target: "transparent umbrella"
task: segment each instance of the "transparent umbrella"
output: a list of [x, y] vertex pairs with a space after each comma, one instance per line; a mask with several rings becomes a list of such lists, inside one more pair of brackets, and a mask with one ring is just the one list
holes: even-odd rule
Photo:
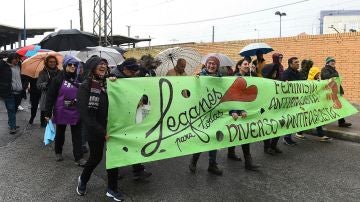
[[108, 61], [108, 65], [112, 67], [117, 66], [117, 65], [122, 63], [124, 60], [123, 56], [116, 50], [112, 48], [105, 47], [99, 46], [95, 46], [97, 47], [88, 47], [80, 51], [76, 56], [77, 57], [84, 62], [86, 62], [91, 56], [96, 55], [105, 59]]
[[207, 58], [211, 57], [212, 56], [218, 58], [220, 63], [220, 67], [229, 67], [227, 66], [231, 67], [235, 66], [235, 62], [228, 56], [224, 54], [220, 53], [210, 53], [203, 57], [203, 58], [201, 62], [205, 65]]
[[175, 48], [170, 48], [163, 51], [158, 54], [155, 58], [157, 60], [161, 61], [161, 64], [156, 70], [157, 75], [164, 76], [165, 76], [167, 72], [171, 69], [175, 67], [177, 60], [181, 58], [186, 60], [186, 66], [185, 71], [187, 75], [192, 75], [194, 71], [197, 66], [201, 65], [201, 56], [198, 52], [191, 48], [181, 47], [173, 47]]

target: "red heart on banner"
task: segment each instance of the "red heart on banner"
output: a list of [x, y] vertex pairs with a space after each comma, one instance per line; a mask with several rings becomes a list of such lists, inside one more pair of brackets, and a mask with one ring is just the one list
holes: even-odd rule
[[220, 102], [234, 101], [245, 102], [250, 102], [255, 100], [257, 96], [258, 92], [257, 87], [254, 85], [247, 87], [247, 83], [246, 80], [240, 77], [238, 77], [226, 92], [222, 98]]

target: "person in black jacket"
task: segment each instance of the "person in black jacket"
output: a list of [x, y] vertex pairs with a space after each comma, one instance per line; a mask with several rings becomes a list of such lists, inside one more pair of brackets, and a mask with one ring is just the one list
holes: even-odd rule
[[22, 78], [20, 74], [20, 65], [19, 67], [20, 56], [16, 53], [9, 54], [6, 62], [0, 59], [0, 95], [4, 100], [8, 115], [8, 123], [10, 130], [10, 134], [14, 134], [17, 132], [16, 119], [16, 113], [19, 106], [23, 97], [24, 88]]
[[[37, 78], [26, 77], [26, 79], [29, 85], [29, 91], [28, 89], [30, 96], [31, 112], [31, 116], [28, 122], [29, 124], [33, 124], [33, 122], [36, 116], [39, 103], [41, 96], [41, 91], [37, 88], [36, 84], [37, 82]], [[40, 121], [41, 123], [45, 122], [45, 120], [43, 116], [40, 117]]]
[[[281, 80], [284, 81], [291, 81], [302, 80], [302, 77], [299, 71], [300, 65], [299, 59], [296, 57], [291, 57], [288, 61], [288, 63], [289, 67], [284, 71], [281, 77]], [[292, 134], [289, 134], [284, 136], [284, 143], [287, 145], [292, 146], [296, 145], [296, 142], [292, 140], [291, 135]]]
[[[262, 72], [262, 77], [274, 80], [280, 80], [280, 76], [279, 69], [280, 68], [279, 64], [273, 63], [269, 64], [267, 64], [263, 67]], [[263, 141], [264, 143], [264, 153], [272, 155], [279, 154], [283, 152], [278, 148], [277, 144], [278, 144], [279, 137], [275, 137], [275, 138], [268, 139]]]
[[70, 125], [71, 129], [73, 148], [73, 152], [75, 163], [79, 166], [84, 166], [86, 162], [83, 158], [80, 116], [79, 112], [76, 107], [76, 97], [80, 81], [79, 80], [79, 62], [74, 57], [66, 55], [63, 61], [63, 65], [64, 71], [60, 72], [52, 81], [47, 91], [47, 95], [45, 107], [45, 119], [48, 120], [52, 117], [52, 122], [56, 124], [55, 147], [56, 161], [63, 161], [62, 153], [65, 137], [66, 126]]
[[40, 103], [40, 107], [41, 115], [40, 117], [41, 127], [46, 127], [45, 112], [45, 108], [47, 92], [49, 86], [51, 82], [60, 72], [60, 71], [57, 67], [59, 62], [58, 61], [56, 57], [52, 55], [50, 55], [45, 58], [44, 67], [42, 71], [40, 71], [39, 76], [36, 82], [36, 86], [41, 92]]
[[[95, 169], [102, 159], [105, 143], [105, 141], [109, 139], [109, 136], [106, 130], [107, 126], [108, 108], [108, 101], [106, 83], [107, 70], [106, 60], [99, 57], [92, 57], [91, 61], [87, 61], [86, 65], [89, 65], [86, 68], [91, 70], [88, 78], [80, 86], [77, 96], [77, 107], [80, 113], [81, 120], [86, 128], [87, 134], [87, 139], [90, 150], [90, 155], [82, 173], [78, 178], [78, 183], [76, 191], [78, 195], [82, 196], [86, 194], [86, 186], [94, 169]], [[108, 181], [108, 186], [106, 196], [111, 197], [117, 201], [123, 201], [124, 199], [122, 195], [118, 190], [117, 180], [118, 176], [118, 168], [111, 169], [107, 169]]]
[[[327, 57], [325, 61], [326, 63], [326, 65], [322, 68], [321, 73], [321, 78], [322, 80], [326, 80], [335, 77], [339, 77], [339, 73], [337, 71], [335, 66], [336, 62], [334, 58], [332, 57]], [[342, 118], [338, 120], [338, 126], [341, 127], [349, 127], [353, 124], [346, 122], [344, 118]], [[340, 84], [340, 95], [343, 95], [344, 93], [343, 87]]]

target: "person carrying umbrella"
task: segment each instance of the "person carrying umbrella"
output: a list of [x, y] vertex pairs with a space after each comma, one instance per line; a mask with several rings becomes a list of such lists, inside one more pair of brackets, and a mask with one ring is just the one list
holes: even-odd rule
[[151, 77], [156, 76], [155, 69], [160, 65], [159, 61], [155, 60], [150, 54], [146, 55], [143, 55], [140, 60], [140, 68], [138, 74], [139, 77], [145, 77], [149, 76]]
[[[245, 169], [255, 171], [257, 171], [260, 166], [252, 162], [252, 158], [250, 152], [250, 144], [245, 144], [241, 145], [242, 148], [245, 161]], [[239, 76], [243, 77], [246, 76], [250, 76], [251, 68], [250, 70], [250, 65], [248, 59], [245, 58], [240, 60], [237, 64], [235, 69], [234, 76]], [[247, 116], [247, 112], [244, 110], [232, 110], [228, 113], [234, 118], [232, 119], [237, 120], [239, 116], [240, 117], [244, 118]], [[228, 148], [228, 158], [232, 160], [239, 161], [241, 161], [241, 158], [236, 155], [235, 150], [235, 146]]]
[[[221, 76], [218, 71], [219, 65], [220, 67], [220, 63], [219, 59], [213, 56], [211, 56], [206, 59], [205, 64], [205, 68], [200, 71], [199, 76], [214, 76], [219, 77]], [[209, 161], [208, 172], [209, 172], [216, 175], [222, 175], [223, 171], [217, 166], [216, 158], [217, 154], [217, 150], [213, 150], [209, 151]], [[196, 166], [201, 153], [195, 153], [194, 155], [193, 153], [190, 163], [189, 168], [192, 173], [196, 173]]]
[[[272, 57], [273, 57], [273, 63], [269, 64], [266, 64], [263, 68], [261, 72], [262, 73], [262, 77], [265, 78], [276, 80], [280, 80], [281, 78], [280, 72], [283, 72], [283, 67], [281, 63], [282, 61], [283, 55], [278, 53], [274, 53]], [[275, 137], [270, 139], [264, 140], [264, 152], [271, 155], [283, 153], [282, 152], [278, 147], [277, 145], [279, 138], [280, 137]]]
[[266, 64], [266, 62], [264, 58], [263, 59], [263, 55], [262, 51], [258, 50], [257, 52], [256, 50], [256, 59], [252, 62], [255, 64], [256, 68], [256, 72], [258, 77], [262, 77], [262, 70]]
[[186, 64], [186, 60], [182, 58], [179, 58], [177, 61], [176, 66], [172, 69], [171, 69], [167, 72], [166, 76], [187, 76], [186, 71], [185, 73]]
[[[45, 59], [44, 66], [43, 70], [40, 72], [36, 82], [36, 86], [41, 92], [40, 104], [41, 116], [40, 114], [41, 127], [46, 127], [45, 112], [45, 108], [46, 100], [47, 90], [51, 82], [60, 72], [60, 71], [57, 67], [59, 62], [56, 57], [52, 55], [48, 55]], [[32, 119], [31, 118], [29, 122], [29, 123], [34, 120]]]
[[[80, 86], [77, 96], [77, 107], [80, 113], [81, 120], [83, 122], [87, 132], [87, 138], [90, 150], [90, 156], [81, 174], [78, 178], [78, 182], [76, 190], [77, 194], [81, 196], [86, 195], [86, 187], [93, 171], [101, 161], [105, 145], [105, 141], [109, 140], [109, 135], [106, 130], [107, 125], [108, 107], [108, 103], [106, 79], [108, 72], [107, 61], [104, 59], [97, 56], [90, 58], [86, 63], [86, 68], [90, 70], [88, 77], [85, 80]], [[106, 194], [106, 196], [113, 198], [116, 201], [123, 201], [124, 197], [118, 190], [117, 177], [118, 179], [118, 168], [114, 168], [112, 169], [107, 169], [108, 183]]]
[[83, 158], [81, 130], [80, 117], [79, 112], [76, 107], [76, 96], [79, 86], [79, 61], [72, 56], [66, 55], [63, 61], [63, 65], [64, 71], [60, 72], [52, 81], [47, 92], [45, 108], [45, 119], [48, 120], [52, 117], [52, 121], [56, 126], [55, 147], [56, 161], [63, 161], [62, 151], [65, 138], [65, 131], [67, 124], [71, 126], [73, 148], [73, 152], [75, 163], [79, 166], [84, 166], [86, 162]]
[[[325, 61], [326, 63], [324, 67], [322, 68], [321, 73], [321, 78], [322, 80], [326, 80], [335, 77], [339, 77], [339, 73], [337, 72], [335, 64], [336, 64], [335, 58], [331, 57], [327, 57]], [[346, 122], [344, 118], [342, 118], [338, 120], [338, 126], [341, 127], [349, 127], [353, 124]], [[344, 93], [343, 87], [340, 84], [340, 95], [342, 96]]]

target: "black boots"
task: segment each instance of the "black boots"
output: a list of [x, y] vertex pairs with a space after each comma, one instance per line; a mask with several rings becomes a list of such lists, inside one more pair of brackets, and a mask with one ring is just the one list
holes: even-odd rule
[[220, 175], [219, 176], [223, 174], [223, 171], [219, 168], [218, 168], [216, 163], [214, 164], [209, 164], [208, 171], [208, 172], [216, 175]]
[[197, 172], [196, 171], [196, 166], [198, 159], [199, 158], [194, 158], [194, 155], [191, 159], [189, 166], [189, 170], [193, 173]]
[[227, 155], [229, 159], [236, 161], [242, 161], [242, 159], [238, 156], [236, 155], [235, 151], [235, 147], [229, 147], [228, 150], [228, 155]]
[[258, 169], [260, 166], [256, 164], [253, 164], [252, 160], [251, 155], [246, 155], [245, 157], [244, 155], [245, 161], [245, 169], [253, 171], [258, 171]]
[[46, 120], [45, 119], [45, 111], [41, 111], [41, 118], [40, 116], [41, 127], [45, 128], [47, 124]]
[[[222, 170], [218, 167], [216, 163], [209, 163], [208, 172], [212, 174], [218, 175], [222, 175], [223, 174]], [[189, 166], [189, 170], [193, 173], [197, 172], [196, 171], [196, 163], [197, 165], [198, 158], [197, 158], [193, 156], [191, 159]]]

